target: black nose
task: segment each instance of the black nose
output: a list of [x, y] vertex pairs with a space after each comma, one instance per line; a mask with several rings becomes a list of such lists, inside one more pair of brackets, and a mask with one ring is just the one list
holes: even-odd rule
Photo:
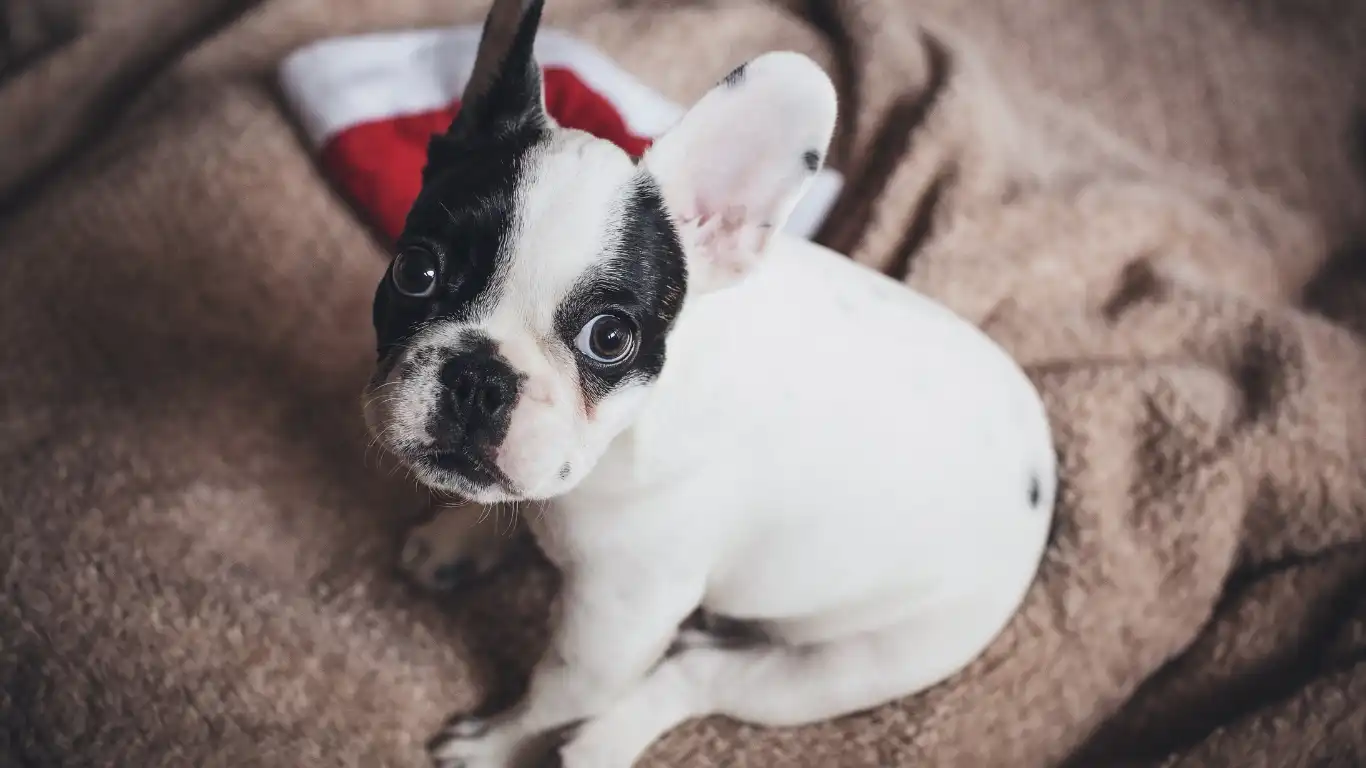
[[439, 378], [445, 387], [442, 429], [435, 430], [448, 448], [455, 448], [454, 444], [496, 446], [503, 438], [518, 391], [520, 378], [491, 344], [482, 344], [471, 350], [455, 355], [443, 364]]
[[507, 405], [507, 399], [502, 385], [498, 380], [486, 378], [483, 371], [463, 367], [450, 377], [448, 385], [448, 393], [452, 406], [459, 411], [467, 422], [492, 421], [501, 416]]

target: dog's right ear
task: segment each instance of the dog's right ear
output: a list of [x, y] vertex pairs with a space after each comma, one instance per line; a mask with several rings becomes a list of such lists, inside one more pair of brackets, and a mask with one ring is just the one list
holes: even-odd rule
[[541, 72], [532, 53], [545, 0], [495, 0], [485, 20], [474, 65], [463, 95], [460, 109], [447, 134], [456, 139], [503, 135], [527, 128], [538, 130], [548, 126], [543, 94]]
[[837, 119], [837, 93], [828, 75], [812, 59], [794, 52], [774, 52], [761, 55], [735, 70], [706, 94], [646, 152], [641, 164], [657, 179], [675, 222], [687, 256], [690, 293], [711, 291], [738, 281], [763, 259], [773, 234], [782, 228], [824, 161]]

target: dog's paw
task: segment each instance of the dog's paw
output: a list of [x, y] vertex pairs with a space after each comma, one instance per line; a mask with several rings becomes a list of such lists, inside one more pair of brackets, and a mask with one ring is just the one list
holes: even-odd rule
[[625, 744], [615, 742], [609, 734], [591, 729], [572, 739], [557, 750], [556, 759], [551, 763], [558, 768], [632, 768], [635, 762], [636, 752]]
[[428, 752], [436, 768], [514, 768], [515, 745], [500, 737], [488, 720], [472, 715], [454, 717], [428, 744]]
[[476, 508], [462, 507], [441, 510], [434, 519], [409, 531], [399, 558], [400, 568], [414, 581], [427, 589], [443, 592], [455, 590], [473, 583], [493, 570], [502, 560], [511, 544], [509, 535], [500, 535], [492, 521], [480, 519], [480, 513]]
[[472, 581], [477, 572], [472, 558], [455, 553], [443, 552], [442, 542], [433, 538], [422, 527], [409, 532], [400, 556], [400, 566], [407, 575], [421, 586], [434, 591], [450, 591]]

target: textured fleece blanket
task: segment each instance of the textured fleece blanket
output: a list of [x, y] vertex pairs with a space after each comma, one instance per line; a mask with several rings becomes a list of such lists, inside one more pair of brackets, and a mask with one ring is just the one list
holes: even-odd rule
[[[1366, 765], [1366, 269], [1358, 252], [1366, 201], [1352, 145], [1366, 71], [1366, 6], [1349, 1], [823, 0], [787, 1], [551, 0], [545, 23], [589, 40], [669, 98], [686, 104], [737, 62], [774, 47], [808, 51], [834, 73], [844, 101], [834, 163], [848, 183], [818, 239], [941, 300], [983, 327], [1018, 356], [1044, 393], [1057, 433], [1063, 477], [1056, 534], [1024, 609], [978, 663], [931, 691], [856, 717], [794, 730], [759, 730], [715, 719], [684, 726], [651, 749], [646, 766], [1321, 766]], [[225, 0], [123, 0], [63, 4], [69, 24], [8, 2], [4, 19], [28, 19], [0, 79], [0, 766], [425, 766], [421, 743], [449, 711], [474, 706], [495, 683], [524, 673], [541, 641], [552, 576], [531, 563], [472, 593], [438, 599], [412, 592], [394, 574], [395, 540], [426, 500], [366, 446], [357, 399], [372, 358], [369, 299], [386, 260], [382, 248], [320, 174], [271, 85], [280, 57], [307, 41], [352, 32], [477, 22], [484, 4], [446, 0], [266, 0], [250, 10]]]

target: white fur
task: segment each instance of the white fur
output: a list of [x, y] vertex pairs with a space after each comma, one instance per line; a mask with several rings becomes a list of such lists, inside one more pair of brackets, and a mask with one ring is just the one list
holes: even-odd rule
[[[598, 229], [613, 220], [602, 200], [627, 170], [606, 157], [589, 165], [551, 158], [527, 193], [520, 249], [556, 257], [513, 262], [504, 298], [482, 319], [514, 366], [535, 380], [537, 397], [520, 403], [499, 462], [549, 507], [526, 516], [540, 546], [565, 575], [552, 641], [520, 703], [490, 721], [459, 720], [432, 753], [442, 767], [503, 768], [533, 735], [583, 720], [583, 726], [561, 752], [565, 768], [628, 768], [659, 735], [687, 719], [719, 713], [761, 725], [797, 725], [867, 709], [943, 681], [980, 654], [1015, 613], [1033, 579], [1050, 530], [1056, 467], [1048, 422], [1037, 392], [1017, 365], [979, 330], [921, 295], [821, 247], [777, 232], [810, 175], [797, 159], [806, 148], [826, 149], [835, 119], [834, 90], [815, 64], [795, 54], [769, 54], [750, 63], [737, 86], [718, 85], [643, 161], [660, 180], [689, 251], [688, 299], [669, 338], [666, 364], [658, 381], [609, 395], [589, 425], [575, 409], [571, 359], [554, 344], [529, 341], [544, 333], [557, 298], [588, 265]], [[693, 645], [661, 661], [682, 620], [699, 605], [717, 614], [759, 622], [775, 643], [745, 649]], [[466, 527], [441, 524], [414, 532], [429, 550], [466, 558], [486, 545]], [[574, 475], [558, 484], [551, 474], [572, 453]]]

